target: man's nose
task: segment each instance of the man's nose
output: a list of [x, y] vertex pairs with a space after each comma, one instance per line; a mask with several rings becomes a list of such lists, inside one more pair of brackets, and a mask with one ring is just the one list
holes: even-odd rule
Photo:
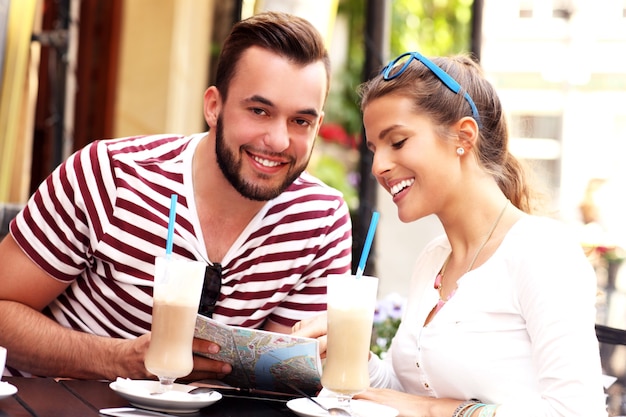
[[290, 139], [289, 130], [286, 122], [282, 121], [275, 121], [277, 122], [272, 124], [265, 134], [264, 139], [264, 144], [274, 152], [281, 152], [287, 149], [289, 146]]

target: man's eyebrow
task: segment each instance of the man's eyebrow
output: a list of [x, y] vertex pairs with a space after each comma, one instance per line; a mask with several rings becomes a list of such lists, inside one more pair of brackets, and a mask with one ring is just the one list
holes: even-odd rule
[[318, 118], [319, 116], [319, 112], [316, 110], [312, 108], [310, 109], [304, 109], [297, 112], [299, 114], [313, 116], [311, 117]]
[[274, 107], [274, 103], [268, 99], [262, 96], [258, 95], [254, 95], [245, 99], [242, 101], [247, 102], [255, 102], [263, 104], [272, 107]]
[[[263, 104], [270, 107], [275, 107], [274, 103], [270, 100], [262, 96], [258, 95], [254, 95], [250, 97], [245, 99], [244, 98], [244, 102], [253, 102]], [[318, 119], [320, 113], [316, 109], [312, 108], [308, 108], [306, 109], [298, 110], [296, 113], [304, 115], [308, 115]]]

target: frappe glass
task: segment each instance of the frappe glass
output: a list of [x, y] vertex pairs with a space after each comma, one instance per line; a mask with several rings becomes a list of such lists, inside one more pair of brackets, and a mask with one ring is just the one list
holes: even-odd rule
[[349, 408], [349, 401], [352, 396], [366, 390], [369, 386], [368, 361], [377, 295], [378, 279], [370, 276], [363, 276], [359, 277], [342, 275], [343, 276], [329, 276], [327, 287], [328, 294], [327, 301], [328, 305], [327, 312], [327, 344], [326, 361], [323, 368], [322, 385], [327, 389], [337, 394], [339, 401], [339, 406]]
[[175, 379], [187, 376], [193, 369], [193, 357], [192, 346], [194, 331], [206, 264], [202, 262], [180, 259], [168, 259], [164, 257], [157, 257], [155, 261], [155, 273], [153, 299], [153, 308], [150, 346], [145, 358], [145, 365], [148, 371], [159, 377], [162, 392], [170, 389]]

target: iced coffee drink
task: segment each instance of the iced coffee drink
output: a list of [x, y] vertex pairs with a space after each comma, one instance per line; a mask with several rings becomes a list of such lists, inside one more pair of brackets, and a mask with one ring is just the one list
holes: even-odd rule
[[158, 257], [156, 261], [151, 337], [150, 345], [145, 360], [145, 365], [148, 370], [155, 375], [166, 385], [171, 385], [175, 379], [188, 375], [193, 370], [193, 359], [192, 346], [196, 317], [202, 288], [204, 273], [206, 266], [203, 262], [175, 259], [169, 259]]

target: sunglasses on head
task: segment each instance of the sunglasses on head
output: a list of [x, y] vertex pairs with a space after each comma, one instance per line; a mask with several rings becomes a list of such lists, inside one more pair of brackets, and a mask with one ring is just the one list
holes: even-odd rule
[[[407, 69], [411, 62], [415, 59], [424, 65], [447, 87], [456, 94], [460, 94], [461, 90], [460, 84], [440, 67], [424, 56], [417, 52], [407, 52], [402, 54], [390, 62], [381, 72], [383, 79], [387, 81], [392, 80], [401, 75]], [[481, 123], [476, 105], [468, 93], [464, 90], [463, 96], [470, 105], [473, 117], [480, 127]]]
[[205, 270], [204, 280], [198, 312], [204, 316], [211, 317], [214, 311], [217, 300], [218, 301], [220, 294], [222, 279], [222, 267], [220, 263], [208, 264]]

